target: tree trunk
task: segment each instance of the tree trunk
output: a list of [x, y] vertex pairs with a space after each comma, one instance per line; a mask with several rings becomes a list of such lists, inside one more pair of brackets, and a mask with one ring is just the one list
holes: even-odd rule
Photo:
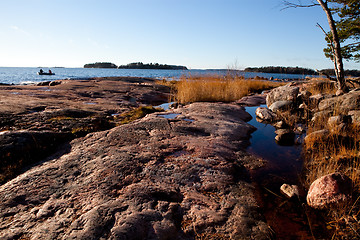
[[341, 48], [339, 39], [335, 24], [335, 22], [332, 16], [330, 9], [328, 8], [327, 1], [324, 2], [323, 0], [317, 0], [317, 1], [326, 13], [331, 33], [332, 33], [332, 42], [334, 50], [333, 54], [334, 56], [333, 63], [334, 61], [335, 68], [335, 72], [337, 80], [338, 90], [339, 90], [344, 93], [349, 91], [345, 83], [344, 69], [343, 64], [341, 52]]

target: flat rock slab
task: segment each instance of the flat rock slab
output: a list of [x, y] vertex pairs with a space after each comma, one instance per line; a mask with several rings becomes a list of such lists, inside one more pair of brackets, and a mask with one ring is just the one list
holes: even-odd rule
[[242, 107], [229, 104], [197, 103], [172, 111], [174, 118], [167, 118], [158, 114], [152, 114], [140, 120], [105, 131], [93, 133], [71, 142], [71, 152], [35, 167], [0, 187], [0, 239], [192, 239], [196, 238], [269, 239], [269, 229], [262, 216], [254, 197], [253, 186], [248, 182], [247, 171], [241, 163], [241, 158], [246, 155], [242, 149], [254, 128], [245, 122], [249, 117]]
[[[124, 77], [114, 77], [110, 78], [98, 78], [86, 80], [60, 80], [32, 85], [0, 85], [0, 133], [8, 132], [4, 135], [0, 135], [0, 155], [4, 157], [0, 159], [0, 185], [24, 170], [23, 168], [40, 161], [54, 153], [59, 146], [75, 138], [84, 136], [88, 133], [111, 129], [123, 120], [118, 116], [132, 109], [144, 105], [157, 105], [167, 101], [171, 88], [157, 84], [154, 79]], [[11, 135], [11, 146], [6, 142]]]
[[93, 112], [102, 112], [108, 110], [116, 110], [120, 111], [124, 108], [135, 107], [141, 104], [148, 104], [157, 105], [166, 102], [168, 99], [170, 88], [156, 84], [154, 79], [123, 77], [113, 77], [109, 78], [97, 78], [86, 80], [56, 80], [60, 84], [43, 86], [33, 85], [0, 85], [0, 113], [10, 114], [29, 113], [45, 111], [51, 111], [55, 109], [63, 109], [67, 108]]

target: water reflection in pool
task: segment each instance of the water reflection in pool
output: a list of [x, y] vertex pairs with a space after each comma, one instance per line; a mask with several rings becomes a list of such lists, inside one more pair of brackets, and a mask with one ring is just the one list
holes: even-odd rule
[[301, 170], [302, 165], [301, 156], [301, 145], [285, 146], [281, 146], [276, 143], [275, 138], [275, 129], [272, 125], [268, 124], [261, 123], [256, 120], [255, 111], [258, 107], [266, 107], [266, 105], [260, 105], [262, 106], [250, 107], [246, 107], [246, 111], [254, 118], [248, 123], [256, 127], [257, 129], [252, 135], [250, 141], [251, 145], [246, 149], [251, 153], [268, 161], [267, 166], [263, 169], [258, 170], [255, 172], [261, 172], [260, 175], [264, 176], [266, 172], [277, 175], [282, 178], [286, 178], [290, 181], [293, 179], [297, 179], [297, 175]]
[[301, 185], [299, 182], [299, 176], [301, 172], [303, 163], [301, 155], [302, 150], [301, 145], [287, 146], [281, 146], [276, 143], [275, 138], [275, 128], [268, 124], [261, 123], [256, 120], [255, 113], [256, 108], [261, 107], [267, 107], [264, 105], [253, 107], [246, 107], [246, 111], [252, 115], [253, 119], [248, 123], [258, 128], [252, 135], [250, 140], [251, 144], [247, 150], [251, 153], [268, 161], [266, 166], [262, 168], [250, 171], [252, 180], [256, 188], [256, 194], [258, 202], [261, 207], [267, 222], [275, 233], [277, 239], [315, 239], [314, 235], [319, 238], [326, 238], [324, 231], [325, 227], [322, 220], [315, 212], [304, 207], [303, 203], [305, 202], [304, 196], [300, 199], [289, 200], [280, 193], [280, 186], [284, 183]]

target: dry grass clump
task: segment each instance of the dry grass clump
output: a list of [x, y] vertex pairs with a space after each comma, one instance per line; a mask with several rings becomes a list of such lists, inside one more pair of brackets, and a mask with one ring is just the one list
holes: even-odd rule
[[360, 172], [359, 163], [359, 153], [360, 137], [358, 134], [360, 130], [360, 126], [352, 124], [346, 129], [346, 135], [344, 135], [344, 129], [339, 128], [332, 126], [332, 129], [326, 129], [329, 131], [327, 134], [315, 136], [307, 136], [304, 147], [308, 155], [307, 157], [310, 161], [306, 161], [307, 177], [307, 183], [309, 185], [318, 178], [327, 174], [338, 172], [344, 173], [352, 179], [355, 190], [360, 190], [360, 181], [359, 177]]
[[337, 89], [334, 81], [329, 81], [331, 80], [321, 78], [319, 79], [313, 78], [308, 84], [307, 90], [313, 94], [313, 95], [321, 93], [322, 94], [335, 94]]
[[[336, 172], [340, 172], [351, 178], [353, 185], [353, 200], [357, 200], [344, 206], [338, 206], [338, 208], [329, 209], [328, 214], [328, 229], [334, 232], [333, 239], [360, 239], [360, 206], [359, 202], [360, 182], [360, 125], [352, 123], [342, 124], [327, 124], [328, 115], [324, 115], [323, 117], [319, 117], [316, 122], [310, 124], [304, 147], [306, 160], [304, 164], [305, 174], [305, 183], [308, 188], [313, 181], [322, 176]], [[340, 107], [334, 110], [329, 116], [336, 116], [340, 114], [346, 114], [341, 112]], [[324, 130], [323, 134], [310, 135], [313, 131]]]
[[245, 80], [243, 77], [227, 75], [229, 76], [214, 75], [204, 75], [198, 76], [182, 77], [176, 85], [176, 101], [183, 104], [194, 102], [213, 102], [217, 101], [224, 102], [229, 102], [237, 100], [251, 93], [259, 93], [265, 90], [280, 86], [282, 84], [277, 82], [257, 80]]

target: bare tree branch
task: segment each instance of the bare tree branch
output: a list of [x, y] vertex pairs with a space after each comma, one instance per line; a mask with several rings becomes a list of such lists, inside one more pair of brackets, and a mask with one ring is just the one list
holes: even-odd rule
[[308, 8], [312, 7], [321, 5], [317, 3], [316, 3], [313, 1], [311, 1], [311, 4], [307, 4], [305, 5], [300, 2], [302, 1], [298, 1], [298, 3], [294, 3], [287, 1], [283, 1], [283, 5], [286, 6], [280, 10], [284, 10], [290, 8]]

